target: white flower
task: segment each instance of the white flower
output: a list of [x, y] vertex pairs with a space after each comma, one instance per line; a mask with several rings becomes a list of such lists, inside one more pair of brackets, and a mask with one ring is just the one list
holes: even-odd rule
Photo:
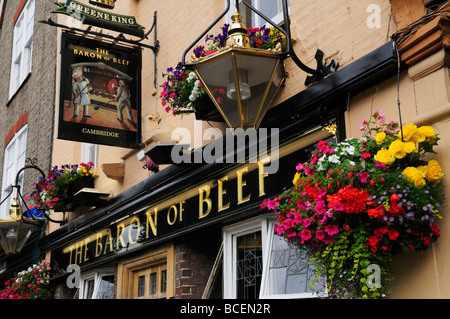
[[336, 164], [340, 164], [342, 162], [338, 159], [340, 158], [336, 155], [334, 154], [328, 157], [329, 162]]
[[318, 160], [319, 168], [318, 170], [320, 171], [325, 170], [325, 169], [322, 164], [323, 164], [324, 161], [326, 157], [326, 155], [324, 155]]
[[343, 148], [343, 152], [344, 150], [347, 154], [351, 155], [354, 155], [355, 149], [355, 147], [350, 145], [351, 146], [345, 147]]

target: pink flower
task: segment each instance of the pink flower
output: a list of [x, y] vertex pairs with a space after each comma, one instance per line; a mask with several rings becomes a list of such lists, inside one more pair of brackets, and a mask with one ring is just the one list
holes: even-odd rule
[[371, 154], [367, 152], [366, 152], [362, 154], [361, 153], [361, 158], [362, 156], [365, 160], [366, 159], [371, 157]]
[[304, 242], [312, 237], [311, 235], [311, 231], [306, 229], [304, 229], [300, 235], [301, 239], [301, 240], [302, 245]]
[[363, 172], [359, 174], [360, 179], [362, 183], [365, 183], [370, 176], [367, 172]]
[[210, 50], [205, 52], [205, 56], [211, 55], [212, 54], [216, 52], [216, 50]]
[[336, 225], [327, 225], [326, 227], [325, 225], [325, 230], [328, 234], [329, 235], [331, 236], [339, 233], [338, 226]]
[[279, 206], [280, 203], [276, 201], [276, 199], [273, 200], [273, 201], [269, 199], [267, 202], [267, 208], [272, 209], [274, 209]]
[[324, 240], [325, 236], [325, 235], [321, 229], [317, 230], [315, 234], [317, 239], [321, 240], [322, 241]]
[[366, 121], [365, 119], [364, 121], [358, 124], [360, 132], [361, 131], [365, 131], [366, 127], [366, 126], [368, 123], [367, 119]]
[[309, 219], [303, 219], [301, 223], [302, 223], [303, 227], [306, 228], [311, 224], [311, 220]]

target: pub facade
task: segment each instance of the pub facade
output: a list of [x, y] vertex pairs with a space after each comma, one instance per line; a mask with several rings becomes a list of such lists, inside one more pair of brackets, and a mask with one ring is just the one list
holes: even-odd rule
[[[121, 43], [100, 37], [116, 33], [96, 27], [98, 34], [69, 33], [65, 26], [83, 29], [83, 24], [69, 15], [57, 14], [51, 16], [58, 25], [57, 51], [76, 55], [69, 63], [60, 53], [57, 60], [58, 71], [70, 70], [70, 77], [56, 79], [55, 120], [60, 125], [53, 139], [52, 164], [79, 163], [88, 152], [95, 163], [94, 176], [96, 190], [108, 198], [95, 205], [81, 205], [68, 213], [68, 223], [60, 227], [50, 222], [46, 234], [40, 238], [38, 249], [55, 271], [52, 281], [55, 299], [75, 298], [86, 299], [201, 299], [316, 298], [325, 292], [319, 280], [313, 288], [314, 268], [300, 254], [273, 231], [278, 220], [272, 211], [262, 208], [261, 202], [279, 195], [291, 186], [297, 165], [306, 161], [319, 141], [341, 142], [350, 137], [361, 137], [357, 124], [368, 119], [373, 112], [382, 109], [388, 118], [399, 122], [399, 100], [403, 123], [433, 126], [441, 138], [437, 156], [446, 176], [450, 168], [447, 161], [449, 128], [447, 36], [447, 4], [436, 1], [418, 1], [412, 9], [395, 0], [352, 3], [349, 8], [342, 0], [324, 5], [299, 1], [289, 3], [293, 47], [306, 65], [316, 66], [314, 55], [319, 46], [324, 53], [326, 64], [336, 60], [340, 66], [315, 83], [305, 85], [306, 74], [289, 58], [284, 61], [287, 77], [257, 130], [229, 130], [221, 118], [198, 120], [195, 114], [178, 114], [165, 110], [161, 97], [167, 69], [177, 66], [184, 50], [225, 8], [224, 0], [154, 3], [118, 0], [110, 7], [79, 0], [76, 5], [94, 10], [97, 18], [101, 11], [128, 17], [148, 28], [155, 21], [153, 32], [143, 42]], [[450, 294], [445, 285], [450, 279], [442, 270], [448, 262], [445, 256], [447, 243], [441, 239], [419, 257], [412, 252], [394, 256], [395, 280], [388, 298], [447, 298]], [[114, 110], [113, 118], [119, 125], [106, 131], [92, 129], [96, 116], [104, 115], [113, 96], [93, 97], [101, 107], [96, 110], [92, 101], [89, 116], [81, 120], [63, 115], [74, 107], [64, 98], [71, 87], [65, 83], [78, 69], [96, 79], [105, 79], [105, 92], [112, 80], [121, 79], [129, 87], [135, 108], [121, 121]], [[188, 145], [181, 162], [152, 163], [149, 150], [171, 144]], [[282, 7], [267, 7], [260, 1], [252, 1], [253, 5], [282, 25]], [[255, 28], [265, 23], [257, 16], [242, 10], [247, 27]], [[449, 228], [444, 208], [439, 226], [442, 237], [447, 237]], [[73, 35], [83, 38], [84, 49], [68, 46]], [[61, 124], [69, 121], [75, 128], [64, 132]], [[230, 22], [231, 11], [218, 24]], [[59, 212], [52, 212], [53, 217], [64, 216]], [[125, 140], [106, 142], [123, 136]]]

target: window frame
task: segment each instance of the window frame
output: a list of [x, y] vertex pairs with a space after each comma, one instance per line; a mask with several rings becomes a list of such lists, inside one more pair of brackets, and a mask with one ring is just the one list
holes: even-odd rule
[[[254, 28], [269, 24], [268, 22], [254, 12], [251, 12], [250, 20], [244, 12], [240, 12], [247, 27], [248, 28]], [[280, 11], [276, 15], [272, 17], [268, 16], [273, 22], [279, 26], [284, 24], [284, 17], [282, 9], [282, 5], [281, 0], [277, 0], [281, 6]], [[231, 24], [231, 16], [234, 12], [234, 0], [230, 4], [230, 8], [229, 12], [225, 15], [225, 23]], [[262, 0], [249, 0], [249, 3], [256, 9], [266, 15], [266, 13], [260, 10], [260, 4]], [[239, 5], [242, 11], [243, 5], [247, 10], [247, 7], [242, 4], [241, 0], [240, 0]], [[288, 14], [290, 14], [290, 0], [288, 3]], [[226, 7], [226, 0], [225, 5]]]
[[[170, 299], [175, 296], [175, 249], [172, 243], [153, 250], [153, 248], [140, 256], [121, 261], [118, 265], [117, 276], [117, 299], [132, 299], [134, 289], [137, 288], [134, 284], [134, 279], [136, 275], [145, 275], [146, 288], [147, 290], [143, 297], [137, 297], [134, 299], [157, 299], [161, 298]], [[150, 282], [148, 274], [151, 268], [155, 268], [159, 266], [157, 280], [161, 288], [161, 275], [164, 270], [166, 271], [165, 277], [166, 281], [165, 286], [165, 292], [161, 291], [154, 295], [147, 296], [150, 287], [146, 284]]]
[[7, 0], [0, 0], [0, 37], [2, 32], [2, 28], [4, 17], [4, 15], [6, 7]]
[[261, 231], [262, 254], [262, 269], [260, 289], [258, 299], [298, 299], [317, 298], [327, 296], [326, 288], [324, 293], [308, 292], [304, 293], [282, 294], [267, 294], [270, 256], [274, 235], [274, 226], [277, 220], [271, 215], [263, 215], [222, 228], [223, 229], [223, 299], [237, 299], [237, 282], [236, 278], [237, 270], [236, 256], [237, 252], [236, 246], [237, 238], [257, 231]]
[[[268, 228], [267, 217], [260, 216], [262, 217], [257, 217], [235, 224], [223, 228], [223, 240], [224, 244], [223, 257], [223, 274], [224, 278], [223, 295], [224, 299], [237, 299], [237, 288], [236, 275], [237, 271], [236, 266], [236, 242], [238, 237], [258, 231], [261, 231], [261, 241], [263, 246], [262, 248], [263, 272], [264, 270], [264, 261], [265, 259], [264, 244], [267, 240], [267, 226]], [[230, 285], [226, 283], [232, 283]]]
[[[113, 269], [106, 268], [106, 269], [97, 270], [83, 275], [81, 277], [79, 292], [79, 299], [100, 299], [97, 296], [100, 287], [101, 279], [106, 276], [113, 276], [114, 278], [115, 273]], [[91, 298], [86, 298], [85, 294], [86, 296], [88, 286], [88, 282], [90, 281], [93, 280], [94, 282], [94, 287]]]
[[[0, 207], [0, 217], [8, 215], [8, 211], [13, 197], [12, 191], [13, 191], [12, 187], [15, 183], [15, 178], [17, 173], [25, 164], [27, 146], [28, 124], [26, 124], [20, 128], [9, 141], [4, 149], [4, 153], [3, 174], [1, 190], [1, 196], [2, 200], [11, 193], [11, 196], [3, 202], [2, 207]], [[19, 182], [22, 189], [23, 184], [23, 172], [19, 176]], [[11, 163], [11, 158], [13, 159], [12, 164], [7, 167], [8, 164]], [[8, 175], [8, 168], [12, 171]]]
[[32, 65], [33, 46], [34, 38], [34, 26], [35, 14], [36, 0], [27, 0], [22, 9], [15, 22], [13, 30], [13, 38], [12, 49], [11, 66], [9, 86], [9, 99], [11, 100], [21, 88], [31, 73]]
[[268, 232], [270, 235], [268, 237], [266, 246], [262, 248], [265, 250], [265, 257], [262, 277], [260, 293], [259, 298], [262, 299], [302, 299], [322, 297], [327, 296], [328, 294], [326, 289], [322, 292], [317, 293], [313, 292], [309, 292], [286, 294], [269, 294], [267, 290], [270, 288], [268, 283], [269, 279], [269, 268], [272, 249], [273, 241], [276, 235], [274, 232], [274, 228], [277, 220], [273, 218], [268, 221]]
[[82, 143], [81, 158], [81, 162], [84, 163], [92, 162], [94, 165], [94, 167], [97, 167], [98, 159], [98, 148], [99, 150], [98, 144], [86, 143]]

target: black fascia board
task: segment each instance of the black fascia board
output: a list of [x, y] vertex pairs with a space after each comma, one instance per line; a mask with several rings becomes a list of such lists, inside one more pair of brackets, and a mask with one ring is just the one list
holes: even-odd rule
[[[353, 96], [395, 75], [398, 71], [397, 62], [394, 46], [391, 41], [336, 72], [273, 108], [267, 113], [261, 127], [270, 128], [279, 128], [280, 141], [286, 140], [294, 134], [298, 134], [307, 130], [323, 116], [319, 112], [318, 106], [324, 104], [338, 105], [347, 99], [349, 93]], [[38, 246], [44, 252], [61, 246], [86, 234], [97, 231], [111, 223], [126, 216], [143, 207], [168, 196], [182, 189], [187, 185], [193, 185], [208, 179], [213, 174], [237, 164], [213, 163], [188, 164], [172, 165], [121, 193], [109, 201], [107, 205], [92, 210], [42, 238]], [[332, 117], [334, 114], [329, 114], [325, 117]]]

